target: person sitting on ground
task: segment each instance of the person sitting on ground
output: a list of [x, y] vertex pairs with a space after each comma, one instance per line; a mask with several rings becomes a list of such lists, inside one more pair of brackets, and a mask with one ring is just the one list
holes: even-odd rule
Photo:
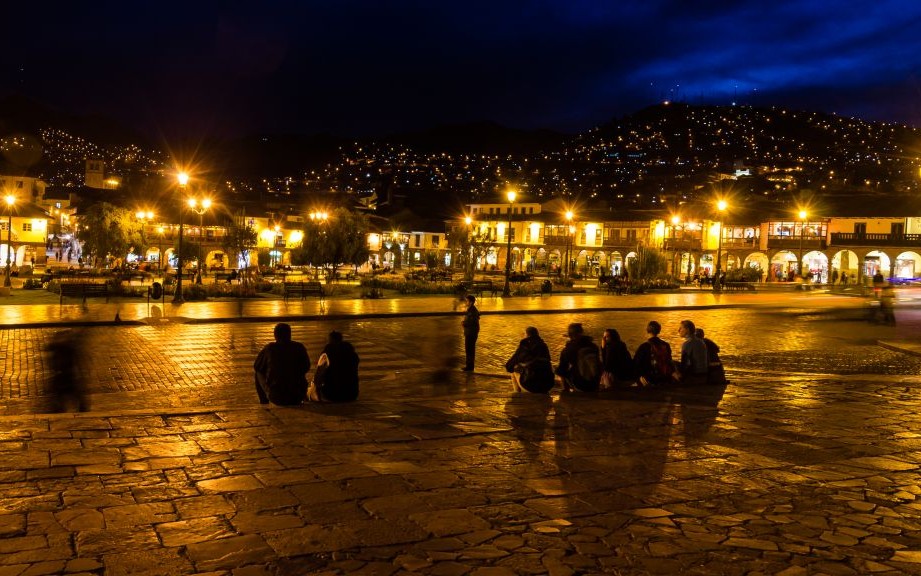
[[574, 388], [583, 391], [590, 392], [598, 390], [602, 371], [599, 349], [590, 336], [585, 335], [581, 323], [571, 323], [568, 328], [567, 334], [569, 339], [561, 353], [559, 363], [555, 371], [556, 375], [560, 376], [564, 391], [570, 391]]
[[547, 393], [552, 389], [555, 383], [549, 348], [540, 336], [537, 328], [530, 326], [525, 329], [526, 337], [520, 341], [518, 348], [505, 365], [506, 369], [511, 375], [513, 390], [517, 392], [526, 391], [534, 393]]
[[628, 386], [635, 381], [635, 373], [633, 360], [626, 345], [621, 339], [617, 329], [609, 328], [604, 331], [602, 338], [602, 362], [603, 368], [602, 387], [611, 387]]
[[359, 358], [352, 345], [343, 339], [343, 335], [337, 331], [330, 331], [327, 342], [318, 361], [316, 374], [308, 392], [308, 399], [312, 401], [343, 402], [355, 401], [359, 393], [359, 383], [358, 372]]
[[672, 382], [672, 375], [674, 371], [674, 364], [672, 358], [672, 351], [670, 345], [659, 337], [661, 326], [657, 321], [650, 321], [646, 327], [647, 341], [641, 344], [634, 354], [634, 365], [638, 383], [642, 386], [660, 385]]
[[695, 333], [698, 339], [704, 342], [707, 349], [708, 367], [707, 384], [713, 384], [720, 385], [729, 383], [725, 377], [724, 367], [719, 356], [720, 348], [715, 342], [704, 336], [704, 330], [700, 328], [696, 328]]
[[696, 337], [696, 328], [692, 320], [682, 320], [679, 325], [678, 334], [685, 340], [682, 344], [680, 362], [674, 374], [675, 381], [686, 384], [706, 384], [709, 366], [707, 352], [707, 348], [703, 341]]
[[271, 403], [278, 405], [297, 405], [305, 400], [307, 388], [306, 375], [310, 368], [310, 361], [305, 345], [292, 340], [291, 325], [279, 322], [274, 329], [275, 342], [266, 345], [259, 353], [254, 363], [256, 390], [261, 404]]

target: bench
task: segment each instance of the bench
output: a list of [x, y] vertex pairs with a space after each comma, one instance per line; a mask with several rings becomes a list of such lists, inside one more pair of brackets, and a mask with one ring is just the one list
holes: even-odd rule
[[483, 294], [488, 292], [493, 297], [497, 297], [499, 290], [491, 281], [471, 281], [465, 285], [467, 292], [482, 297]]
[[324, 292], [322, 285], [316, 281], [310, 281], [306, 282], [286, 282], [283, 284], [284, 288], [284, 300], [287, 300], [291, 296], [300, 296], [300, 299], [304, 299], [309, 295], [314, 295], [323, 298]]
[[215, 283], [220, 282], [225, 282], [229, 283], [239, 278], [239, 275], [236, 270], [228, 272], [223, 271], [214, 273], [214, 279]]
[[85, 283], [65, 282], [60, 285], [60, 301], [62, 304], [64, 296], [73, 297], [81, 297], [84, 303], [88, 296], [105, 296], [107, 303], [108, 299], [108, 284], [104, 283]]

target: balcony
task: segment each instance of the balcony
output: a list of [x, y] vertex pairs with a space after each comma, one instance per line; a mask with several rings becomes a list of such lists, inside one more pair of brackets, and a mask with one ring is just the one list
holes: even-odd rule
[[831, 233], [831, 245], [848, 246], [867, 246], [871, 247], [884, 246], [895, 246], [916, 247], [921, 246], [921, 234], [908, 234], [856, 233]]
[[[668, 251], [680, 251], [684, 252], [699, 251], [701, 250], [701, 243], [700, 239], [690, 238], [685, 239], [677, 238], [665, 238], [663, 244], [663, 250]], [[724, 240], [724, 242], [724, 248], [726, 245]]]
[[827, 246], [824, 238], [813, 236], [802, 237], [780, 236], [768, 236], [768, 249], [775, 249], [798, 250], [802, 247], [805, 250], [824, 250]]
[[759, 245], [759, 238], [723, 238], [722, 243], [722, 247], [725, 249], [758, 249]]

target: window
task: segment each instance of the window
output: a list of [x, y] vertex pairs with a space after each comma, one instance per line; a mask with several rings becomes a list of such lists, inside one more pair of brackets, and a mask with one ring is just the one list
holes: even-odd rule
[[896, 236], [902, 236], [904, 233], [904, 223], [891, 223], [891, 235]]
[[637, 230], [635, 229], [629, 229], [625, 231], [626, 233], [626, 240], [631, 241], [632, 241], [636, 240], [637, 236]]
[[432, 235], [432, 246], [437, 248], [440, 244], [440, 235]]
[[595, 239], [595, 245], [600, 245], [602, 242], [602, 230], [599, 226], [599, 228], [596, 228]]
[[33, 223], [29, 222], [27, 223], [23, 223], [22, 226], [22, 231], [25, 232], [31, 232], [32, 230], [32, 224]]
[[865, 235], [866, 233], [866, 226], [867, 226], [865, 222], [858, 222], [854, 224], [854, 233], [858, 235]]
[[414, 234], [414, 247], [418, 247], [417, 248], [422, 246], [422, 238], [421, 234]]

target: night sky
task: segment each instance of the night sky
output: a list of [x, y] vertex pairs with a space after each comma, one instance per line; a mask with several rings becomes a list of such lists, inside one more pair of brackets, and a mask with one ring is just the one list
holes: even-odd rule
[[514, 128], [546, 128], [575, 133], [666, 99], [692, 103], [777, 105], [921, 126], [921, 0], [838, 0], [635, 1], [371, 0], [196, 2], [139, 2], [4, 2], [4, 27], [0, 48], [0, 94], [19, 93], [68, 112], [107, 115], [153, 136], [232, 136], [250, 133], [331, 133], [341, 136], [372, 136], [449, 124], [489, 120]]

